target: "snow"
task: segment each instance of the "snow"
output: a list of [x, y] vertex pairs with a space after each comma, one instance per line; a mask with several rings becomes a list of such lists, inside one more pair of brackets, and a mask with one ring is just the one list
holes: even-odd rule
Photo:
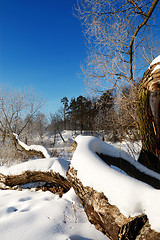
[[158, 56], [151, 62], [150, 66], [151, 66], [159, 62], [160, 62], [160, 55]]
[[156, 71], [160, 69], [160, 65], [156, 65], [158, 66], [155, 66], [154, 71], [153, 69], [152, 74]]
[[[3, 240], [22, 240], [20, 239], [27, 240], [29, 239], [34, 240], [79, 240], [84, 239], [100, 240], [104, 240], [109, 239], [97, 230], [96, 230], [94, 226], [90, 224], [84, 212], [83, 208], [75, 194], [72, 188], [66, 195], [62, 198], [49, 192], [35, 192], [26, 190], [22, 191], [8, 190], [0, 190], [0, 239]], [[74, 199], [72, 202], [72, 198]]]
[[[81, 204], [78, 199], [73, 189], [72, 188], [61, 198], [57, 195], [50, 192], [35, 191], [34, 189], [30, 190], [17, 191], [13, 190], [0, 190], [0, 240], [9, 240], [12, 235], [12, 240], [26, 240], [30, 239], [35, 240], [45, 240], [43, 239], [52, 240], [79, 240], [83, 239], [98, 240], [106, 240], [108, 238], [98, 231], [89, 222]], [[59, 172], [62, 176], [66, 177], [66, 172], [68, 168], [69, 162], [65, 160], [57, 158], [40, 159], [32, 160], [19, 164], [8, 167], [4, 166], [0, 166], [0, 172], [6, 175], [11, 174], [18, 174], [28, 170], [38, 171], [36, 170]]]
[[[94, 137], [83, 136], [79, 136], [75, 139], [78, 145], [71, 162], [71, 166], [78, 170], [78, 174], [77, 176], [82, 182], [84, 186], [88, 186], [92, 187], [99, 192], [103, 192], [107, 197], [110, 203], [117, 206], [120, 210], [126, 217], [138, 215], [144, 213], [148, 216], [152, 229], [160, 232], [160, 204], [159, 206], [160, 198], [160, 191], [155, 189], [148, 185], [131, 177], [113, 169], [106, 164], [97, 156], [95, 152], [102, 153], [117, 157], [121, 156], [125, 159], [129, 160], [130, 162], [134, 161], [126, 152], [120, 151], [116, 148], [110, 145], [103, 142], [99, 139]], [[154, 171], [149, 171], [149, 173], [154, 175]], [[155, 174], [159, 180], [160, 178], [159, 174]], [[142, 171], [147, 169], [141, 166]]]
[[156, 71], [160, 69], [160, 60], [160, 55], [158, 56], [151, 62], [150, 67], [155, 64], [159, 63], [158, 65], [156, 65], [152, 71], [152, 74]]
[[[14, 190], [0, 190], [0, 240], [9, 240], [12, 235], [12, 240], [29, 240], [27, 239], [38, 240], [50, 239], [59, 240], [107, 240], [108, 238], [100, 232], [95, 229], [94, 225], [91, 225], [88, 220], [81, 204], [72, 188], [60, 198], [57, 194], [49, 192], [36, 191], [33, 187], [32, 190], [24, 189], [22, 191]], [[78, 145], [73, 155], [71, 162], [71, 166], [78, 170], [78, 177], [85, 186], [91, 186], [96, 190], [105, 194], [111, 204], [116, 205], [125, 216], [135, 216], [143, 213], [147, 214], [152, 229], [160, 232], [160, 191], [144, 183], [134, 179], [116, 169], [111, 168], [98, 157], [96, 152], [106, 154], [117, 157], [122, 157], [136, 166], [136, 161], [126, 152], [102, 141], [98, 138], [89, 136], [79, 136], [75, 139]], [[6, 175], [15, 174], [19, 174], [27, 170], [36, 171], [48, 171], [59, 172], [62, 176], [66, 177], [66, 172], [69, 165], [69, 161], [55, 157], [49, 158], [31, 160], [15, 165], [9, 167], [5, 166], [0, 166], [0, 172]], [[139, 169], [160, 180], [160, 174], [154, 172], [139, 164]], [[121, 148], [125, 148], [124, 143]]]
[[45, 147], [40, 145], [31, 145], [29, 146], [24, 143], [25, 142], [20, 141], [20, 140], [17, 134], [13, 133], [13, 134], [16, 138], [20, 146], [21, 145], [26, 151], [33, 150], [34, 150], [38, 152], [42, 152], [45, 158], [50, 158], [50, 154], [49, 153]]
[[51, 171], [59, 173], [64, 177], [66, 177], [66, 172], [68, 168], [69, 162], [59, 158], [57, 158], [53, 157], [55, 158], [50, 158], [46, 159], [46, 158], [41, 159], [37, 159], [31, 160], [25, 162], [10, 166], [1, 166], [0, 169], [0, 173], [4, 174], [5, 175], [11, 175], [20, 174], [23, 172], [28, 170], [33, 171]]

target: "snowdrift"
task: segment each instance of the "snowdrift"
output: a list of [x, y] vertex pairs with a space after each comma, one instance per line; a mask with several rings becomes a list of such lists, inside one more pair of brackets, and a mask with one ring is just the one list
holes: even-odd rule
[[[83, 136], [79, 135], [75, 140], [77, 144], [76, 149], [73, 155], [71, 162], [58, 158], [47, 158], [31, 160], [23, 163], [8, 167], [4, 166], [0, 166], [0, 173], [9, 176], [20, 174], [26, 171], [37, 171], [58, 173], [67, 180], [69, 169], [72, 168], [77, 171], [77, 177], [85, 187], [94, 189], [93, 197], [99, 197], [96, 193], [101, 193], [102, 198], [106, 198], [109, 203], [113, 206], [112, 210], [116, 211], [114, 205], [119, 209], [121, 215], [132, 220], [137, 216], [142, 216], [142, 222], [146, 214], [151, 228], [157, 232], [160, 232], [160, 208], [159, 204], [160, 200], [160, 191], [150, 185], [131, 177], [119, 169], [109, 165], [100, 158], [99, 154], [105, 154], [114, 158], [122, 158], [137, 168], [142, 172], [155, 179], [159, 182], [160, 178], [160, 174], [153, 172], [137, 162], [127, 153], [102, 141], [98, 138], [89, 136]], [[87, 232], [92, 227], [84, 215], [85, 205], [83, 210], [82, 206], [78, 200], [72, 188], [71, 190], [64, 194], [62, 198], [50, 193], [46, 193], [46, 197], [42, 199], [45, 193], [39, 192], [34, 192], [22, 191], [21, 193], [16, 191], [4, 191], [0, 190], [1, 201], [0, 208], [2, 215], [0, 219], [1, 225], [0, 230], [5, 237], [1, 238], [6, 240], [9, 236], [6, 229], [9, 229], [9, 234], [15, 233], [15, 239], [26, 239], [31, 236], [32, 240], [36, 240], [39, 235], [36, 230], [27, 232], [31, 226], [28, 220], [34, 218], [34, 223], [37, 230], [40, 226], [42, 236], [45, 235], [45, 239], [50, 239], [54, 235], [54, 239], [74, 239], [74, 235], [78, 239], [91, 237], [89, 239], [107, 239], [106, 236], [96, 230], [92, 230], [89, 235]], [[47, 228], [48, 221], [53, 223], [54, 229], [51, 228], [51, 223], [49, 223], [50, 229], [47, 236], [47, 232], [43, 226], [43, 221], [39, 222], [36, 216], [45, 216], [44, 224]], [[62, 207], [63, 211], [62, 216], [58, 215], [54, 205], [58, 209]], [[37, 208], [33, 207], [31, 199], [35, 202], [40, 198]], [[83, 229], [83, 235], [80, 234], [79, 228]], [[46, 199], [50, 199], [52, 201], [46, 204]], [[75, 227], [75, 231], [71, 230], [71, 225]], [[45, 205], [45, 212], [41, 207]], [[20, 222], [22, 222], [22, 226], [19, 230]], [[26, 238], [22, 234], [26, 231]], [[19, 200], [22, 204], [17, 204]], [[68, 208], [73, 210], [68, 212]], [[55, 196], [48, 198], [47, 196]], [[89, 201], [93, 201], [92, 197]], [[56, 225], [56, 218], [57, 220], [57, 228]], [[70, 229], [66, 230], [68, 226]], [[27, 208], [25, 206], [27, 202]], [[43, 237], [38, 239], [44, 239]]]
[[[148, 217], [151, 228], [160, 233], [160, 191], [154, 188], [147, 184], [137, 180], [127, 175], [108, 166], [101, 158], [97, 156], [96, 152], [101, 153], [107, 154], [111, 156], [119, 157], [120, 156], [134, 164], [136, 163], [126, 152], [120, 151], [116, 148], [103, 142], [99, 139], [94, 137], [83, 136], [79, 136], [74, 140], [77, 142], [77, 146], [76, 150], [73, 155], [71, 163], [71, 167], [77, 170], [77, 178], [80, 179], [84, 186], [89, 186], [96, 190], [96, 191], [101, 192], [108, 198], [110, 204], [115, 205], [119, 208], [120, 212], [127, 217], [131, 216], [131, 217], [139, 215], [145, 213]], [[140, 165], [142, 171], [146, 171], [150, 174], [155, 176], [159, 181], [160, 175]]]

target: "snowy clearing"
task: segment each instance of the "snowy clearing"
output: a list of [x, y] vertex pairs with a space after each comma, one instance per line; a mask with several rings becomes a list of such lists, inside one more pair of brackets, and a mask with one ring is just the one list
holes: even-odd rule
[[67, 193], [62, 198], [49, 192], [34, 192], [27, 190], [22, 191], [6, 190], [0, 190], [0, 199], [1, 197], [0, 206], [0, 240], [10, 240], [12, 236], [12, 240], [29, 240], [27, 239], [36, 240], [86, 240], [90, 239], [95, 240], [106, 240], [107, 238], [103, 234], [96, 230], [94, 226], [89, 223], [85, 214], [82, 206], [74, 193], [73, 188]]
[[[0, 190], [0, 240], [10, 240], [11, 235], [13, 240], [26, 240], [30, 239], [35, 240], [48, 240], [52, 239], [57, 240], [102, 240], [109, 239], [100, 232], [96, 230], [94, 226], [90, 224], [85, 214], [82, 206], [77, 197], [72, 189], [60, 198], [57, 194], [53, 194], [49, 191], [45, 192], [32, 190], [26, 190], [21, 191], [9, 190]], [[65, 177], [69, 162], [65, 160], [57, 158], [50, 158], [46, 159], [40, 159], [32, 160], [9, 167], [4, 166], [0, 167], [0, 172], [6, 175], [23, 173], [22, 172], [27, 170], [38, 171], [36, 170], [58, 172]]]
[[[36, 191], [33, 187], [32, 190], [24, 189], [23, 191], [7, 190], [0, 190], [0, 240], [10, 240], [11, 235], [13, 240], [29, 239], [36, 240], [52, 239], [57, 240], [107, 240], [108, 238], [100, 232], [96, 230], [94, 226], [90, 224], [87, 218], [82, 206], [72, 188], [61, 198], [56, 194], [49, 192]], [[78, 145], [72, 157], [71, 166], [78, 170], [78, 178], [82, 181], [83, 185], [92, 187], [99, 192], [104, 192], [110, 203], [116, 205], [125, 216], [135, 216], [142, 213], [147, 214], [151, 227], [157, 231], [160, 231], [160, 227], [159, 223], [160, 217], [160, 191], [144, 183], [134, 179], [110, 167], [99, 158], [95, 152], [107, 154], [112, 156], [121, 157], [134, 164], [135, 160], [121, 148], [125, 149], [125, 143], [120, 149], [104, 142], [95, 137], [79, 135], [76, 139]], [[52, 158], [39, 159], [31, 160], [15, 165], [9, 167], [5, 166], [0, 166], [0, 173], [6, 175], [19, 174], [27, 170], [36, 171], [48, 171], [59, 172], [62, 176], [66, 177], [66, 173], [70, 161], [64, 159], [52, 157]], [[142, 170], [155, 177], [160, 180], [160, 175], [143, 167]]]

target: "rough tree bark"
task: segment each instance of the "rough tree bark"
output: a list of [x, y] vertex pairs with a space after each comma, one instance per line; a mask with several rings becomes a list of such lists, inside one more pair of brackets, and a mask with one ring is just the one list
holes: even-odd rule
[[19, 138], [17, 134], [14, 134], [12, 135], [15, 146], [17, 146], [30, 157], [34, 157], [37, 156], [35, 157], [45, 158], [49, 158], [50, 156], [49, 152], [48, 151], [44, 146], [38, 145], [31, 145], [29, 146], [23, 142], [19, 140]]
[[77, 177], [77, 171], [70, 167], [67, 174], [68, 179], [72, 185], [81, 202], [83, 206], [89, 221], [95, 225], [96, 229], [100, 231], [107, 236], [112, 240], [152, 240], [156, 240], [160, 239], [160, 234], [151, 229], [146, 215], [143, 214], [136, 217], [130, 217], [128, 218], [123, 215], [116, 206], [110, 204], [106, 196], [102, 193], [96, 191], [92, 188], [88, 186], [87, 187], [83, 186], [82, 182]]
[[142, 144], [142, 148], [138, 161], [149, 168], [159, 173], [160, 173], [160, 70], [159, 65], [160, 67], [160, 62], [156, 62], [156, 63], [150, 66], [150, 67], [145, 73], [142, 79], [142, 81], [139, 87], [138, 98], [138, 113], [137, 111], [139, 125], [139, 129], [141, 137]]
[[50, 171], [49, 172], [33, 171], [29, 171], [29, 170], [20, 174], [14, 175], [5, 175], [1, 173], [0, 174], [0, 183], [3, 183], [5, 186], [3, 189], [7, 186], [11, 187], [11, 188], [15, 186], [29, 184], [27, 183], [44, 182], [47, 183], [43, 185], [43, 190], [49, 190], [54, 193], [57, 192], [61, 195], [69, 190], [71, 187], [70, 183], [62, 176], [58, 173]]
[[160, 233], [158, 233], [151, 229], [150, 226], [149, 221], [147, 221], [141, 230], [139, 234], [136, 238], [136, 240], [159, 240], [160, 238]]
[[[98, 192], [89, 186], [84, 186], [81, 181], [77, 176], [78, 171], [74, 169], [74, 168], [70, 166], [67, 172], [67, 178], [70, 183], [74, 189], [81, 202], [83, 206], [89, 221], [94, 224], [97, 229], [107, 236], [112, 240], [156, 240], [160, 239], [160, 233], [157, 232], [151, 229], [146, 215], [144, 214], [140, 215], [136, 217], [130, 217], [128, 218], [123, 215], [116, 206], [112, 205], [108, 202], [107, 196], [105, 196], [102, 192]], [[133, 176], [139, 179], [139, 178], [142, 173], [139, 169], [131, 165], [127, 160], [113, 157], [101, 154], [97, 154], [109, 165], [114, 165], [119, 167], [122, 166], [123, 170], [127, 172], [131, 176]], [[143, 178], [149, 182], [150, 180], [152, 183], [152, 177], [148, 176], [145, 174], [141, 177], [141, 181]], [[71, 151], [74, 152], [77, 146], [76, 141], [72, 146]], [[159, 181], [155, 177], [154, 181], [156, 186], [156, 181], [159, 189]]]

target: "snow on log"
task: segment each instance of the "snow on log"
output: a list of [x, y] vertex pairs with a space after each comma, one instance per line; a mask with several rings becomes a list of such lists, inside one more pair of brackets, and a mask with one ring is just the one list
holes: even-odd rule
[[121, 171], [134, 178], [150, 185], [156, 189], [160, 189], [160, 174], [158, 174], [149, 169], [142, 165], [138, 162], [133, 160], [134, 161], [128, 161], [120, 157], [115, 157], [100, 153], [101, 154], [97, 153], [98, 156], [111, 167], [116, 167]]
[[21, 141], [20, 140], [18, 135], [14, 133], [13, 134], [14, 139], [18, 145], [19, 146], [20, 146], [22, 150], [24, 150], [27, 154], [32, 155], [41, 156], [39, 157], [46, 158], [50, 158], [51, 156], [48, 151], [44, 146], [38, 145], [32, 145], [28, 146], [28, 145]]
[[160, 231], [160, 226], [159, 222], [160, 216], [160, 208], [159, 204], [160, 200], [160, 192], [151, 186], [143, 182], [133, 178], [124, 173], [123, 173], [112, 168], [100, 158], [100, 154], [107, 155], [113, 158], [113, 166], [117, 158], [125, 160], [131, 165], [132, 165], [142, 172], [154, 178], [159, 182], [160, 178], [160, 175], [149, 170], [133, 160], [128, 154], [110, 145], [105, 143], [98, 138], [85, 136], [78, 136], [75, 140], [77, 144], [77, 147], [74, 153], [67, 175], [68, 178], [80, 199], [84, 207], [86, 213], [91, 223], [94, 223], [97, 228], [112, 239], [136, 239], [140, 231], [149, 219], [149, 232], [151, 232], [154, 237], [149, 239], [159, 239], [157, 237]]
[[[24, 185], [29, 183], [42, 182], [51, 183], [53, 191], [55, 191], [55, 187], [58, 186], [58, 188], [57, 192], [59, 192], [62, 194], [70, 190], [70, 185], [68, 181], [58, 173], [52, 172], [53, 171], [48, 172], [34, 171], [25, 171], [20, 174], [16, 175], [6, 175], [6, 176], [0, 173], [0, 182], [4, 184], [5, 186], [14, 187], [12, 186]], [[51, 186], [50, 189], [48, 190], [51, 190]]]
[[[41, 183], [43, 182], [42, 186], [45, 190], [49, 190], [55, 193], [55, 191], [60, 193], [62, 196], [62, 193], [67, 192], [70, 188], [70, 183], [67, 181], [66, 176], [66, 172], [68, 168], [68, 162], [62, 159], [56, 158], [50, 158], [46, 159], [40, 159], [32, 160], [28, 161], [8, 167], [6, 166], [1, 166], [0, 169], [0, 184], [1, 182], [0, 188], [5, 189], [9, 186], [10, 187], [28, 184], [29, 183]], [[35, 185], [38, 186], [38, 184]]]
[[96, 229], [100, 231], [111, 239], [113, 240], [120, 239], [131, 239], [129, 240], [135, 239], [141, 229], [147, 220], [147, 219], [146, 215], [142, 214], [140, 216], [136, 217], [130, 217], [128, 218], [121, 214], [119, 210], [115, 205], [111, 205], [108, 200], [108, 199], [102, 192], [98, 192], [91, 187], [87, 186], [83, 186], [82, 182], [77, 178], [77, 171], [72, 168], [69, 168], [68, 173], [68, 179], [71, 183], [82, 204], [87, 215], [88, 219], [91, 223], [95, 225]]

